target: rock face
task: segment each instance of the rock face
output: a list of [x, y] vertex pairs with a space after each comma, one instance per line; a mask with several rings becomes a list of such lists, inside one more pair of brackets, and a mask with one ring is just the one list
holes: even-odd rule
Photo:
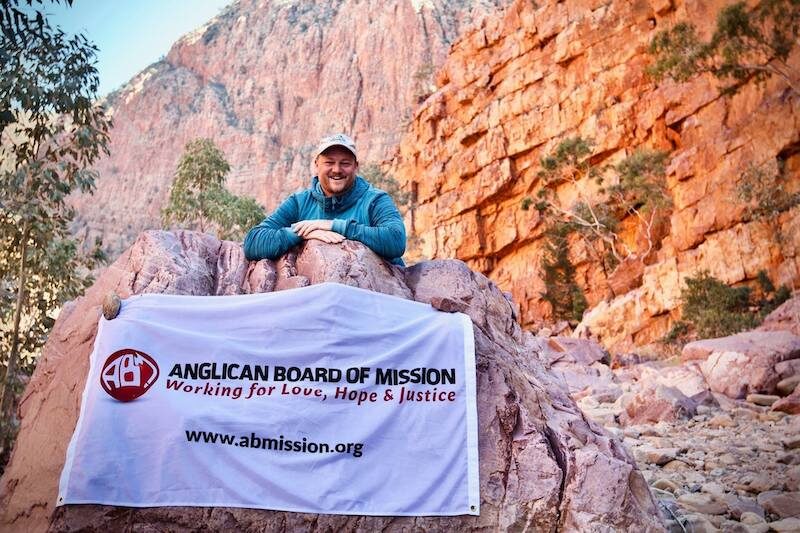
[[[752, 281], [763, 268], [774, 282], [796, 287], [800, 279], [800, 206], [781, 213], [769, 221], [751, 219], [737, 193], [737, 181], [750, 164], [780, 165], [786, 169], [789, 189], [795, 190], [800, 182], [800, 99], [776, 78], [762, 85], [748, 84], [735, 97], [721, 97], [717, 81], [709, 74], [680, 85], [668, 80], [656, 85], [644, 71], [652, 59], [645, 50], [656, 33], [683, 19], [698, 25], [701, 36], [710, 34], [723, 1], [676, 0], [531, 2], [518, 0], [500, 17], [490, 18], [457, 41], [437, 77], [438, 90], [418, 109], [392, 168], [413, 194], [417, 205], [406, 217], [411, 230], [422, 239], [421, 254], [429, 258], [456, 257], [495, 280], [520, 303], [522, 324], [534, 326], [550, 311], [540, 296], [544, 289], [540, 268], [543, 226], [536, 211], [521, 209], [523, 197], [535, 198], [540, 186], [540, 159], [567, 137], [578, 135], [595, 141], [595, 163], [616, 163], [641, 146], [672, 151], [666, 182], [674, 207], [659, 250], [642, 265], [623, 265], [615, 272], [605, 272], [578, 239], [571, 247], [570, 256], [577, 269], [577, 280], [592, 307], [577, 330], [600, 340], [605, 347], [618, 352], [662, 337], [669, 328], [685, 278], [705, 269], [728, 284]], [[566, 184], [557, 193], [567, 201], [576, 195]], [[789, 59], [795, 70], [800, 63], [800, 46]]]
[[101, 176], [95, 195], [77, 199], [80, 215], [76, 230], [91, 239], [99, 234], [116, 255], [126, 248], [142, 229], [158, 228], [160, 216], [178, 160], [187, 141], [197, 137], [211, 137], [224, 152], [232, 168], [227, 184], [234, 192], [251, 196], [271, 210], [288, 194], [309, 183], [311, 167], [309, 155], [322, 135], [341, 130], [356, 138], [362, 162], [379, 162], [393, 154], [404, 124], [418, 100], [431, 92], [433, 70], [442, 63], [448, 48], [464, 27], [510, 0], [397, 0], [362, 2], [351, 0], [238, 0], [204, 26], [178, 40], [165, 58], [150, 66], [106, 99], [116, 124], [111, 134], [111, 155], [97, 164]]
[[[240, 245], [191, 232], [146, 232], [103, 274], [85, 296], [63, 309], [21, 403], [21, 429], [13, 455], [0, 484], [0, 529], [7, 531], [57, 531], [138, 529], [263, 531], [268, 530], [496, 530], [574, 531], [617, 530], [662, 531], [660, 518], [647, 485], [622, 445], [585, 417], [540, 361], [543, 341], [523, 332], [512, 317], [512, 306], [495, 284], [458, 261], [430, 261], [406, 269], [390, 266], [360, 244], [328, 245], [312, 242], [277, 262], [246, 263]], [[323, 516], [243, 509], [158, 508], [128, 509], [91, 505], [79, 505], [53, 508], [66, 447], [78, 417], [80, 399], [103, 296], [111, 289], [122, 297], [147, 292], [206, 295], [264, 292], [326, 281], [339, 282], [466, 312], [475, 326], [478, 384], [481, 516], [436, 518]]]

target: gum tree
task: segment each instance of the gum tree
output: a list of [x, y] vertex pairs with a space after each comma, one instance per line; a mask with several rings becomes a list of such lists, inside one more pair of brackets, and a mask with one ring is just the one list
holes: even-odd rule
[[88, 271], [102, 257], [98, 247], [89, 255], [80, 253], [78, 244], [70, 236], [69, 225], [75, 214], [67, 199], [72, 194], [93, 192], [97, 175], [89, 166], [107, 151], [108, 132], [112, 122], [94, 102], [98, 85], [98, 75], [94, 65], [97, 48], [82, 34], [71, 36], [47, 23], [43, 1], [28, 0], [21, 6], [19, 0], [3, 0], [0, 4], [0, 243], [0, 311], [3, 331], [0, 343], [5, 371], [0, 394], [4, 426], [13, 420], [7, 416], [23, 354], [29, 359], [44, 342], [62, 302], [80, 294], [88, 284]]
[[248, 229], [262, 220], [265, 215], [263, 208], [253, 199], [232, 194], [225, 187], [226, 175], [231, 169], [222, 152], [210, 139], [198, 138], [186, 144], [184, 153], [179, 161], [171, 188], [168, 203], [162, 211], [162, 225], [166, 227], [176, 224], [198, 229], [202, 232], [215, 229], [221, 239], [241, 239]]
[[797, 44], [800, 31], [800, 0], [763, 0], [750, 10], [744, 1], [734, 3], [722, 9], [718, 15], [715, 31], [708, 41], [699, 39], [694, 23], [682, 22], [658, 34], [650, 45], [650, 53], [655, 56], [656, 61], [650, 68], [650, 73], [658, 79], [668, 76], [678, 81], [685, 81], [702, 72], [709, 72], [718, 78], [729, 82], [724, 92], [735, 92], [748, 80], [763, 81], [772, 76], [776, 76], [784, 80], [796, 95], [800, 95], [800, 75], [789, 66], [788, 59], [791, 52]]

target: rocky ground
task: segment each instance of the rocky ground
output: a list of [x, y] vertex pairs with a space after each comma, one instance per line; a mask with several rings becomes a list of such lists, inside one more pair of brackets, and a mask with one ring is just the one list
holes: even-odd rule
[[800, 350], [800, 295], [795, 296], [772, 313], [759, 329], [722, 338], [696, 341], [685, 345], [679, 355], [669, 360], [642, 361], [637, 355], [616, 357], [613, 366], [609, 354], [593, 341], [560, 336], [545, 338], [539, 352], [555, 375], [561, 379], [585, 415], [622, 441], [637, 463], [655, 497], [670, 532], [800, 532]]
[[632, 453], [657, 499], [670, 531], [675, 532], [697, 532], [716, 531], [735, 532], [800, 531], [800, 416], [790, 415], [745, 401], [732, 401], [724, 407], [697, 406], [698, 413], [689, 419], [621, 427], [614, 421], [613, 404], [599, 404], [588, 397], [578, 402], [588, 415], [622, 440]]

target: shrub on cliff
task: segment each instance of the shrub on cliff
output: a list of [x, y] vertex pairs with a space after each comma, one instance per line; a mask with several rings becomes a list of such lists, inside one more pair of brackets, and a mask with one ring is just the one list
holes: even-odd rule
[[714, 338], [727, 336], [756, 327], [763, 321], [764, 317], [789, 298], [791, 292], [785, 285], [776, 290], [765, 271], [760, 271], [757, 276], [757, 291], [748, 286], [730, 287], [718, 279], [710, 275], [708, 271], [702, 271], [695, 277], [688, 277], [681, 293], [681, 306], [682, 320], [675, 324], [664, 340], [669, 343], [689, 337], [692, 331], [700, 338]]
[[[541, 159], [540, 186], [534, 206], [548, 222], [566, 224], [590, 244], [590, 249], [603, 251], [603, 263], [611, 269], [626, 259], [646, 259], [657, 245], [660, 238], [656, 231], [657, 224], [668, 214], [672, 202], [664, 184], [666, 153], [647, 150], [638, 150], [617, 165], [597, 165], [592, 162], [592, 142], [576, 136], [561, 142], [554, 152]], [[638, 229], [636, 238], [642, 245], [624, 238], [621, 228], [624, 220], [629, 218], [634, 221]], [[558, 194], [562, 186], [573, 199], [569, 205], [564, 205]], [[531, 201], [524, 199], [523, 210]]]
[[562, 243], [572, 234], [583, 240], [588, 251], [609, 275], [624, 261], [645, 261], [658, 246], [663, 235], [659, 229], [668, 216], [672, 203], [665, 185], [665, 173], [666, 153], [639, 149], [617, 165], [594, 164], [592, 142], [575, 136], [562, 141], [552, 153], [542, 158], [539, 187], [536, 198], [524, 197], [521, 207], [525, 211], [532, 206], [539, 211], [546, 228], [545, 233], [551, 249], [545, 251], [542, 268], [546, 278], [548, 270], [560, 265], [561, 273], [545, 283], [566, 283], [570, 280], [568, 285], [548, 287], [545, 295], [554, 294], [554, 301], [566, 301], [562, 295], [573, 294], [577, 307], [560, 303], [553, 305], [555, 318], [576, 319], [576, 311], [581, 305], [577, 296], [574, 276], [564, 276], [568, 269], [564, 256], [559, 259], [558, 246], [563, 246], [552, 241], [553, 236], [563, 234]]
[[754, 219], [773, 219], [782, 213], [800, 204], [800, 191], [793, 191], [792, 178], [791, 172], [787, 172], [785, 161], [779, 158], [775, 164], [771, 161], [759, 166], [752, 165], [748, 167], [742, 175], [737, 188], [739, 198], [747, 203], [747, 215]]
[[585, 297], [580, 287], [575, 280], [575, 268], [569, 257], [569, 247], [568, 239], [572, 229], [568, 224], [557, 224], [545, 231], [545, 244], [540, 264], [542, 271], [545, 290], [541, 295], [543, 299], [551, 305], [553, 317], [559, 319], [565, 319], [575, 322], [580, 321], [588, 305]]
[[185, 151], [178, 164], [167, 204], [162, 211], [162, 222], [165, 227], [175, 224], [181, 224], [203, 232], [210, 230], [215, 231], [221, 239], [240, 240], [249, 228], [262, 221], [265, 216], [263, 208], [252, 198], [236, 196], [228, 191], [224, 185], [230, 167], [220, 149], [209, 139], [200, 138], [187, 143]]
[[796, 94], [800, 95], [800, 78], [787, 62], [792, 49], [797, 45], [800, 28], [800, 0], [763, 0], [750, 9], [743, 0], [725, 7], [718, 13], [716, 29], [708, 41], [703, 41], [698, 37], [694, 23], [682, 22], [658, 34], [650, 45], [650, 53], [655, 56], [656, 62], [648, 70], [657, 80], [667, 75], [678, 81], [685, 81], [699, 73], [708, 72], [720, 79], [730, 81], [724, 92], [735, 92], [749, 80], [763, 81], [772, 76], [783, 78]]

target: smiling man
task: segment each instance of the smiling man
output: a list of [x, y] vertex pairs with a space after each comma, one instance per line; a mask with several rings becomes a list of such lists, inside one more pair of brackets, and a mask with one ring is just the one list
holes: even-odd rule
[[270, 216], [249, 231], [244, 241], [244, 251], [248, 260], [277, 259], [294, 246], [304, 241], [313, 239], [328, 243], [339, 243], [346, 239], [362, 242], [380, 256], [394, 264], [403, 266], [402, 256], [405, 250], [406, 238], [403, 220], [391, 197], [385, 192], [372, 186], [356, 173], [359, 167], [354, 140], [341, 133], [323, 138], [316, 150], [314, 164], [317, 173], [308, 189], [291, 195]]

